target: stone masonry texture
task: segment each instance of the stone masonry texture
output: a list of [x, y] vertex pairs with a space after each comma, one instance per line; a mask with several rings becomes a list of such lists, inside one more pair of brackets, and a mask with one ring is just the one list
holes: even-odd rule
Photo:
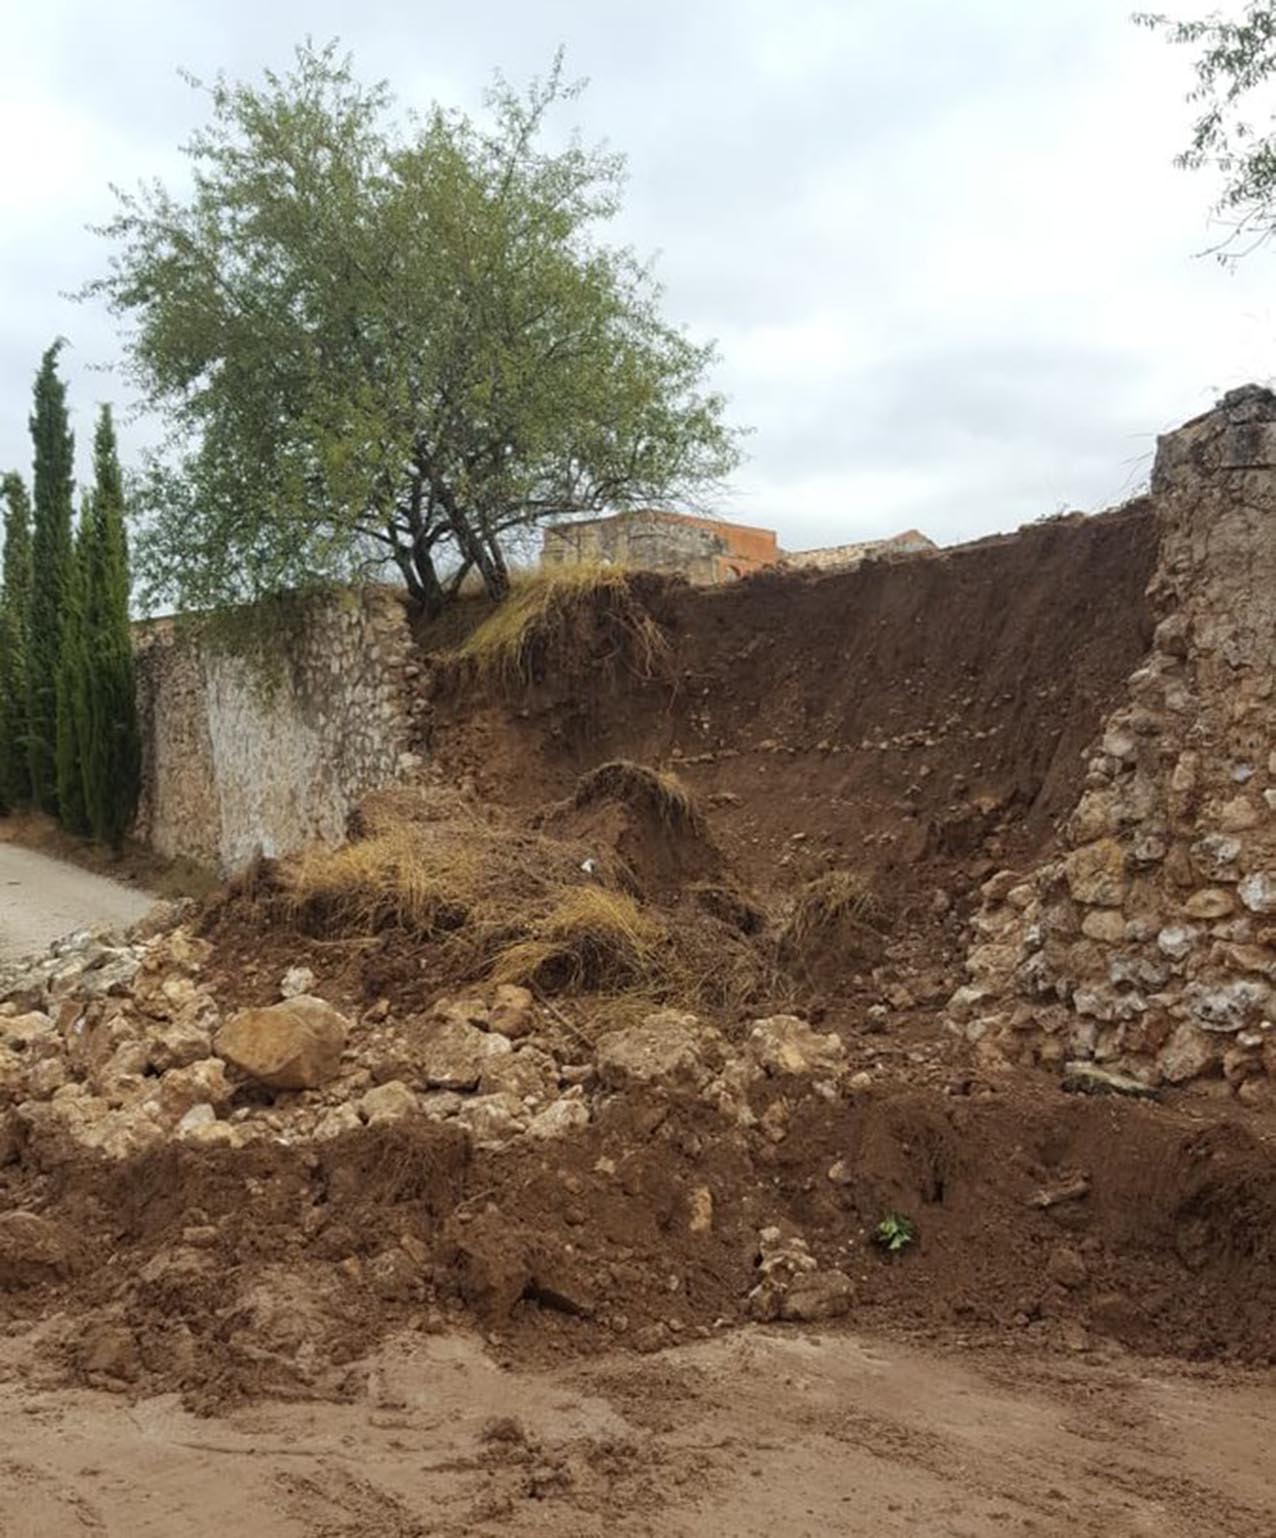
[[1152, 648], [1088, 752], [1086, 787], [1064, 830], [1064, 852], [1032, 871], [1000, 874], [987, 883], [967, 962], [969, 981], [950, 1002], [951, 1025], [1001, 1058], [1052, 1065], [1081, 1061], [1130, 1075], [1151, 1086], [1208, 1077], [1223, 1081], [1244, 1100], [1265, 1098], [1276, 1064], [1276, 476], [1276, 394], [1250, 385], [1223, 398], [1216, 409], [1160, 440], [1151, 486], [1160, 529], [1160, 554], [1149, 592], [1159, 619]]
[[140, 627], [137, 667], [139, 708], [143, 727], [143, 789], [134, 833], [162, 855], [187, 857], [227, 873], [241, 868], [259, 853], [277, 857], [316, 839], [333, 842], [344, 837], [349, 811], [364, 792], [391, 782], [411, 739], [408, 679], [412, 646], [404, 599], [394, 590], [370, 588], [312, 600], [281, 646], [285, 654], [277, 670], [266, 678], [244, 659], [167, 622]]

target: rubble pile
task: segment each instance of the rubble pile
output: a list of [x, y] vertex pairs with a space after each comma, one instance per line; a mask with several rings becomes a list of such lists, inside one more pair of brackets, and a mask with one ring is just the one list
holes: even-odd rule
[[158, 937], [129, 943], [82, 933], [58, 944], [49, 955], [0, 979], [0, 1101], [6, 1158], [27, 1155], [44, 1166], [86, 1152], [121, 1160], [170, 1141], [241, 1148], [262, 1140], [291, 1144], [335, 1138], [360, 1128], [416, 1119], [454, 1122], [479, 1146], [566, 1138], [588, 1126], [601, 1099], [649, 1089], [697, 1097], [730, 1123], [782, 1137], [790, 1100], [781, 1094], [759, 1116], [749, 1103], [753, 1088], [771, 1081], [836, 1100], [850, 1076], [845, 1044], [835, 1033], [821, 1034], [797, 1017], [781, 1015], [754, 1021], [738, 1046], [694, 1015], [666, 1008], [602, 1036], [594, 1047], [564, 1029], [561, 1014], [540, 1008], [529, 989], [505, 983], [438, 1000], [418, 1016], [398, 1020], [382, 999], [353, 1020], [315, 993], [311, 969], [293, 966], [280, 978], [278, 1002], [224, 1015], [203, 974], [212, 947], [182, 925]]

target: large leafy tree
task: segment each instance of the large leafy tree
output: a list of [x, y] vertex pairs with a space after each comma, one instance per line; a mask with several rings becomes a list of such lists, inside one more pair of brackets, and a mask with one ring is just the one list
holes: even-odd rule
[[130, 584], [125, 519], [125, 498], [111, 408], [102, 406], [94, 436], [94, 486], [92, 500], [84, 515], [83, 600], [79, 681], [75, 704], [86, 818], [94, 837], [119, 849], [136, 807], [140, 778], [140, 738], [136, 710], [129, 611]]
[[27, 724], [28, 656], [27, 639], [32, 573], [30, 505], [25, 486], [16, 471], [5, 474], [0, 490], [5, 506], [4, 527], [3, 582], [0, 586], [0, 807], [11, 809], [30, 801], [31, 789]]
[[68, 422], [65, 385], [57, 370], [60, 340], [47, 348], [36, 376], [30, 428], [34, 445], [32, 578], [27, 640], [28, 656], [27, 680], [28, 692], [27, 743], [33, 799], [41, 809], [56, 813], [57, 681], [72, 578], [73, 560], [72, 520], [74, 443]]
[[1276, 85], [1276, 0], [1248, 0], [1240, 14], [1230, 18], [1215, 12], [1201, 19], [1175, 21], [1158, 13], [1137, 13], [1135, 20], [1194, 52], [1195, 84], [1188, 98], [1197, 111], [1186, 149], [1178, 156], [1178, 164], [1190, 169], [1213, 168], [1224, 178], [1218, 213], [1231, 229], [1219, 252], [1226, 260], [1236, 259], [1276, 234], [1276, 118], [1273, 114], [1272, 86]]
[[332, 47], [298, 49], [295, 70], [254, 85], [220, 80], [210, 88], [211, 122], [188, 143], [194, 190], [181, 197], [156, 184], [120, 197], [108, 273], [85, 292], [102, 295], [125, 322], [133, 377], [146, 404], [167, 415], [169, 443], [151, 466], [137, 561], [146, 596], [211, 607], [395, 563], [412, 593], [434, 609], [475, 569], [494, 596], [506, 591], [508, 541], [545, 519], [663, 499], [695, 501], [738, 462], [737, 436], [723, 421], [723, 400], [705, 386], [714, 353], [662, 319], [659, 290], [631, 252], [602, 241], [599, 228], [618, 211], [624, 171], [619, 156], [572, 141], [557, 150], [543, 144], [550, 109], [577, 94], [558, 61], [523, 95], [497, 80], [485, 125], [437, 106], [402, 131], [391, 125], [385, 86], [362, 87]]

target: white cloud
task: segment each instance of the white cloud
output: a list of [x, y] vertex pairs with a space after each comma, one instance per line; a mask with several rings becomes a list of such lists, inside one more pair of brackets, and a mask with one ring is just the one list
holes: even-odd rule
[[[473, 109], [492, 65], [517, 78], [542, 69], [559, 41], [594, 84], [579, 109], [584, 128], [630, 152], [632, 187], [617, 233], [643, 251], [659, 249], [671, 317], [721, 341], [721, 379], [739, 419], [756, 427], [729, 513], [773, 524], [789, 546], [865, 537], [914, 523], [943, 538], [973, 537], [1069, 504], [1094, 508], [1125, 493], [1145, 467], [1156, 432], [1205, 407], [1216, 391], [1274, 371], [1276, 304], [1268, 301], [1272, 255], [1261, 251], [1233, 275], [1197, 255], [1209, 244], [1210, 181], [1172, 168], [1189, 121], [1185, 59], [1127, 22], [1126, 6], [1095, 0], [1048, 8], [1012, 0], [788, 0], [617, 0], [603, 7], [580, 0], [438, 0], [425, 11], [406, 0], [368, 0], [354, 13], [339, 0], [226, 1], [216, 8], [124, 0], [111, 10], [52, 0], [16, 15], [0, 59], [0, 140], [9, 148], [0, 190], [0, 274], [8, 322], [0, 360], [0, 466], [26, 463], [28, 386], [44, 344], [61, 331], [74, 341], [67, 362], [82, 448], [95, 402], [124, 388], [87, 368], [116, 355], [110, 319], [59, 296], [101, 267], [105, 252], [84, 227], [110, 210], [106, 182], [181, 174], [176, 148], [201, 113], [175, 67], [244, 74], [285, 63], [293, 41], [341, 33], [366, 76], [387, 75], [409, 105], [437, 93]], [[139, 423], [124, 438], [135, 446], [149, 431]]]

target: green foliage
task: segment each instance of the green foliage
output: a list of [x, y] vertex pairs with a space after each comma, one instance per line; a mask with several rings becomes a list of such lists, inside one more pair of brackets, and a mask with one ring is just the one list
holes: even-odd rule
[[[1195, 84], [1187, 99], [1197, 110], [1188, 146], [1178, 158], [1178, 164], [1190, 169], [1212, 167], [1221, 173], [1225, 182], [1218, 212], [1233, 229], [1219, 254], [1231, 261], [1276, 234], [1276, 134], [1271, 129], [1271, 102], [1263, 91], [1276, 77], [1276, 0], [1248, 0], [1239, 19], [1228, 19], [1215, 12], [1199, 20], [1174, 22], [1162, 14], [1137, 13], [1135, 22], [1163, 34], [1173, 43], [1194, 49]], [[1258, 117], [1247, 113], [1257, 94]]]
[[56, 769], [57, 683], [73, 565], [72, 525], [73, 471], [73, 438], [68, 424], [65, 383], [58, 376], [57, 363], [62, 343], [59, 339], [46, 350], [36, 377], [30, 428], [34, 445], [32, 578], [27, 637], [27, 746], [33, 800], [42, 810], [57, 812]]
[[105, 233], [115, 245], [107, 275], [87, 288], [126, 320], [131, 373], [147, 405], [166, 415], [170, 437], [144, 478], [144, 532], [136, 552], [144, 599], [204, 610], [379, 571], [393, 561], [413, 594], [435, 609], [476, 569], [494, 597], [506, 593], [508, 545], [545, 519], [661, 500], [692, 501], [738, 463], [738, 435], [723, 423], [723, 400], [704, 386], [715, 352], [663, 321], [652, 275], [629, 251], [602, 243], [596, 230], [619, 210], [623, 160], [573, 139], [556, 152], [541, 145], [550, 110], [578, 96], [557, 58], [547, 78], [520, 95], [498, 78], [488, 97], [488, 125], [436, 106], [402, 132], [389, 125], [387, 88], [361, 86], [333, 47], [298, 49], [295, 70], [254, 85], [218, 79], [208, 90], [212, 121], [189, 142], [194, 192], [182, 198], [155, 184], [126, 195]]
[[20, 475], [10, 471], [0, 486], [5, 505], [3, 582], [0, 586], [0, 809], [9, 810], [27, 803], [32, 796], [27, 737], [27, 638], [32, 573], [30, 503]]
[[90, 827], [84, 789], [83, 758], [86, 742], [85, 664], [89, 643], [85, 622], [90, 543], [93, 533], [93, 515], [90, 501], [82, 507], [62, 616], [60, 652], [55, 679], [55, 748], [54, 761], [58, 816], [64, 828], [77, 835], [88, 835]]
[[874, 1242], [890, 1254], [896, 1255], [915, 1242], [917, 1235], [916, 1226], [912, 1219], [896, 1211], [886, 1215], [878, 1224], [873, 1234]]
[[111, 408], [102, 406], [93, 440], [95, 481], [85, 545], [79, 681], [75, 704], [85, 811], [93, 837], [119, 849], [136, 807], [140, 778], [140, 736], [136, 712], [129, 610], [129, 576], [124, 493]]

